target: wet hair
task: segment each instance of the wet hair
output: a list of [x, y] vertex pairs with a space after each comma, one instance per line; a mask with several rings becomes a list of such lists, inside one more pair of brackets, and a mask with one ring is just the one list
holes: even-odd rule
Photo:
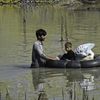
[[70, 42], [66, 42], [65, 44], [65, 48], [69, 47], [72, 48], [72, 43]]
[[47, 32], [43, 29], [39, 29], [36, 31], [36, 35], [37, 39], [38, 37], [43, 35], [44, 36], [48, 35], [47, 34]]

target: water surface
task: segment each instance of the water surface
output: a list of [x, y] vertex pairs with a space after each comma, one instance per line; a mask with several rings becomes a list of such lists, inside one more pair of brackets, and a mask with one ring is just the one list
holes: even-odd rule
[[[35, 35], [35, 31], [40, 28], [41, 28], [45, 29], [48, 33], [44, 47], [47, 55], [54, 57], [60, 54], [63, 54], [64, 50], [63, 45], [64, 44], [66, 39], [68, 38], [73, 44], [73, 49], [79, 45], [83, 43], [90, 42], [92, 42], [96, 44], [95, 48], [92, 50], [96, 53], [100, 53], [100, 43], [100, 33], [99, 35], [100, 29], [100, 22], [99, 17], [100, 19], [100, 15], [99, 11], [80, 11], [82, 10], [75, 11], [67, 10], [67, 8], [61, 7], [57, 7], [49, 5], [44, 6], [38, 6], [34, 7], [30, 6], [26, 7], [1, 6], [0, 9], [0, 86], [1, 90], [0, 95], [1, 100], [5, 100], [5, 98], [9, 98], [11, 100], [37, 100], [39, 92], [39, 91], [43, 90], [44, 94], [45, 92], [45, 97], [46, 97], [50, 100], [67, 100], [78, 100], [82, 100], [88, 97], [88, 100], [99, 100], [100, 90], [99, 74], [100, 68], [86, 69], [50, 69], [46, 68], [34, 69], [30, 69], [31, 59], [32, 46], [35, 40], [36, 40]], [[62, 39], [64, 40], [61, 44], [60, 40]], [[16, 99], [13, 98], [16, 96]]]

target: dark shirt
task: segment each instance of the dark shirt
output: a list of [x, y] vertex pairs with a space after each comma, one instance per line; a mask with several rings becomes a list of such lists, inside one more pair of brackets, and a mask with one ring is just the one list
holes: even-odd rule
[[75, 60], [75, 53], [71, 50], [69, 51], [63, 55], [60, 59], [61, 60], [67, 60], [65, 59], [71, 60]]

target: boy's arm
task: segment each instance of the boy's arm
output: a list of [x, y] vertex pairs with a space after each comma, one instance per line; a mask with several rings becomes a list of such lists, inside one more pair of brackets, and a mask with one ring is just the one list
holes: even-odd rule
[[40, 46], [35, 45], [35, 48], [37, 52], [40, 57], [46, 60], [50, 59], [55, 60], [57, 58], [50, 57], [46, 55], [43, 51], [44, 50], [41, 50]]

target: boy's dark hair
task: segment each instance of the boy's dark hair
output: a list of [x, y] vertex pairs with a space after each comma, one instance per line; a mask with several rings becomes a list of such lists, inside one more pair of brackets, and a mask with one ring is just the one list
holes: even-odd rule
[[43, 35], [44, 36], [48, 35], [47, 34], [47, 32], [46, 31], [42, 29], [38, 29], [36, 32], [36, 36], [38, 39], [38, 37]]
[[70, 42], [66, 42], [65, 45], [65, 47], [70, 47], [71, 48], [72, 47], [72, 43]]

